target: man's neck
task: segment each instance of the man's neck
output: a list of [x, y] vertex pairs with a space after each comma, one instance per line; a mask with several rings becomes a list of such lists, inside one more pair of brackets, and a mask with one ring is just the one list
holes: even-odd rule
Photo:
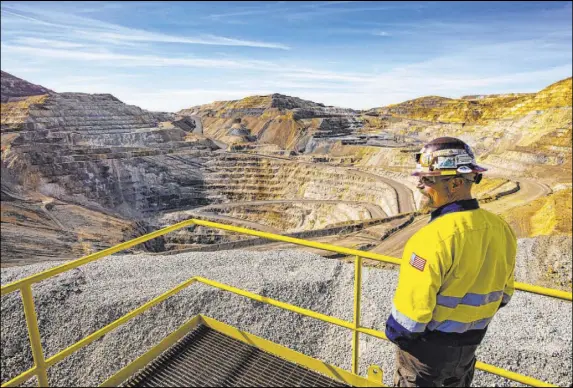
[[449, 200], [445, 205], [456, 202], [461, 201], [467, 200], [471, 200], [472, 198], [471, 191], [468, 192], [464, 190], [464, 192], [462, 193], [456, 193], [452, 194], [451, 198], [449, 198]]
[[469, 210], [474, 210], [479, 208], [478, 201], [470, 197], [469, 198], [456, 200], [456, 201], [449, 202], [432, 211], [430, 221], [431, 222], [435, 219], [443, 215], [450, 213]]

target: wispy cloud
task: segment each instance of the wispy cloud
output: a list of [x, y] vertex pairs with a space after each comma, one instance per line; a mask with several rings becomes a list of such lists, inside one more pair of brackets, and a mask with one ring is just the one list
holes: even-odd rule
[[77, 7], [76, 10], [77, 13], [83, 14], [100, 13], [105, 11], [122, 9], [126, 6], [124, 3], [116, 2], [99, 2], [94, 4], [90, 3], [87, 7]]
[[215, 14], [208, 15], [204, 18], [216, 21], [224, 20], [230, 18], [241, 16], [241, 17], [246, 16], [258, 15], [267, 14], [271, 12], [265, 9], [255, 8], [253, 9], [240, 11]]
[[[291, 48], [283, 44], [270, 42], [248, 40], [207, 34], [193, 37], [187, 36], [178, 36], [124, 27], [120, 25], [104, 22], [94, 19], [72, 14], [52, 11], [43, 11], [28, 7], [3, 6], [2, 13], [21, 20], [47, 27], [53, 27], [59, 29], [70, 30], [84, 36], [89, 36], [90, 40], [98, 40], [109, 43], [118, 42], [155, 42], [227, 46], [242, 46], [287, 50]], [[4, 19], [3, 22], [9, 22]]]
[[18, 38], [14, 41], [16, 45], [29, 46], [37, 46], [53, 48], [60, 49], [73, 49], [87, 46], [84, 44], [64, 41], [44, 39], [40, 38], [22, 37], [24, 38]]
[[111, 64], [118, 67], [158, 67], [181, 66], [186, 67], [209, 68], [238, 69], [253, 69], [275, 71], [281, 68], [276, 64], [263, 61], [220, 60], [216, 59], [184, 57], [166, 57], [146, 55], [135, 55], [121, 54], [105, 51], [97, 51], [65, 50], [53, 48], [45, 48], [38, 46], [19, 46], [2, 44], [2, 53], [9, 54], [16, 53], [63, 60], [71, 60], [98, 63], [108, 66]]
[[265, 73], [280, 74], [283, 79], [303, 81], [363, 82], [367, 82], [369, 78], [361, 73], [333, 72], [308, 68], [269, 61], [238, 59], [219, 59], [207, 58], [120, 54], [107, 51], [98, 51], [77, 49], [71, 50], [47, 47], [36, 45], [19, 46], [2, 43], [1, 48], [2, 53], [7, 55], [14, 54], [20, 54], [50, 59], [84, 62], [88, 62], [93, 65], [134, 68], [147, 67], [183, 67], [213, 69], [246, 70], [253, 70]]
[[[302, 21], [311, 19], [317, 17], [323, 17], [338, 14], [352, 14], [364, 12], [369, 12], [386, 11], [398, 8], [406, 8], [411, 6], [407, 4], [386, 4], [374, 6], [356, 6], [357, 3], [369, 3], [360, 1], [330, 1], [326, 2], [312, 2], [293, 5], [288, 2], [281, 2], [273, 4], [268, 4], [263, 7], [259, 6], [255, 7], [247, 7], [242, 9], [229, 12], [218, 13], [207, 15], [206, 18], [215, 21], [227, 22], [236, 21], [236, 17], [256, 16], [265, 15], [276, 19], [280, 19], [290, 21]], [[352, 3], [352, 7], [338, 7], [341, 5], [347, 5]]]
[[345, 14], [351, 14], [371, 12], [381, 12], [390, 10], [396, 8], [395, 6], [378, 6], [374, 7], [351, 7], [337, 8], [325, 8], [327, 7], [312, 10], [304, 11], [296, 11], [283, 15], [287, 20], [296, 21], [307, 21], [314, 18], [328, 16], [326, 15]]
[[[512, 9], [506, 3], [485, 5], [452, 3], [371, 3], [334, 1], [305, 3], [267, 2], [249, 6], [231, 3], [143, 3], [144, 11], [128, 2], [117, 3], [119, 7], [102, 7], [105, 3], [58, 4], [1, 2], [2, 35], [0, 48], [2, 69], [54, 90], [113, 94], [125, 102], [153, 110], [176, 110], [217, 100], [237, 99], [255, 94], [283, 93], [327, 104], [359, 109], [365, 109], [429, 95], [457, 98], [461, 95], [536, 91], [560, 79], [571, 76], [572, 48], [571, 7], [553, 4]], [[418, 7], [431, 8], [429, 13], [420, 14]]]
[[383, 36], [393, 36], [390, 32], [376, 28], [361, 28], [353, 27], [355, 28], [349, 27], [336, 27], [334, 28], [328, 28], [323, 30], [324, 32], [329, 34], [344, 35], [362, 35]]

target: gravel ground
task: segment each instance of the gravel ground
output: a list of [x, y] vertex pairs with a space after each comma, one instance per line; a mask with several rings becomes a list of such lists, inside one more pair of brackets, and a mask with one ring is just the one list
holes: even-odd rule
[[523, 282], [559, 289], [571, 292], [572, 288], [572, 284], [573, 240], [571, 236], [559, 235], [557, 236], [539, 236], [532, 238], [523, 238], [518, 240], [518, 250], [521, 260], [517, 262], [516, 274], [516, 278]]
[[[190, 277], [199, 275], [289, 303], [347, 320], [352, 320], [353, 265], [303, 252], [283, 250], [267, 252], [230, 251], [207, 253], [185, 253], [164, 257], [139, 254], [109, 257], [68, 272], [34, 286], [34, 292], [44, 350], [48, 357], [52, 355]], [[202, 285], [197, 284], [157, 306], [49, 369], [50, 384], [58, 386], [92, 386], [98, 384], [155, 344], [162, 338], [196, 314], [201, 313], [338, 366], [350, 369], [351, 331]], [[518, 292], [510, 304], [496, 316], [478, 353], [478, 360], [563, 386], [572, 386], [572, 303], [522, 292]], [[3, 383], [33, 365], [24, 319], [18, 292], [1, 298], [1, 378]], [[363, 270], [363, 324], [381, 330], [389, 313], [398, 271], [372, 268]], [[384, 383], [391, 385], [395, 347], [389, 342], [363, 335], [361, 343], [361, 374], [365, 375], [368, 364], [379, 364], [385, 372]], [[5, 284], [56, 265], [60, 262], [1, 269], [1, 283]], [[520, 386], [514, 382], [478, 371], [473, 382], [477, 386]]]

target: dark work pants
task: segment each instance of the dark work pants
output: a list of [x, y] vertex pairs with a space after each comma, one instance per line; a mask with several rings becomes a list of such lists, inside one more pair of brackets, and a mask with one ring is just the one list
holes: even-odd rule
[[394, 385], [400, 387], [469, 387], [473, 379], [476, 361], [475, 352], [478, 346], [472, 345], [470, 346], [448, 347], [439, 346], [433, 347], [425, 346], [419, 349], [410, 349], [410, 352], [398, 349], [396, 357], [396, 371], [394, 377]]

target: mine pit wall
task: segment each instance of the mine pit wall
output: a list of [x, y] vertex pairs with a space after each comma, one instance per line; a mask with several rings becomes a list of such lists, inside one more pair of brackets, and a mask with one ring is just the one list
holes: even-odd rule
[[183, 110], [179, 114], [198, 114], [201, 118], [206, 134], [219, 140], [223, 140], [227, 135], [235, 120], [240, 119], [243, 124], [257, 140], [259, 144], [274, 144], [288, 151], [296, 150], [301, 152], [307, 149], [307, 144], [313, 137], [340, 136], [350, 133], [358, 128], [361, 124], [357, 117], [357, 112], [349, 109], [314, 106], [307, 108], [287, 108], [297, 106], [283, 101], [270, 108], [250, 108], [244, 107], [238, 108], [222, 107], [218, 110], [204, 109], [199, 112], [192, 110]]
[[[488, 164], [497, 167], [498, 172], [506, 175], [529, 176], [541, 178], [551, 177], [556, 182], [571, 182], [572, 164], [572, 151], [571, 144], [572, 124], [571, 119], [573, 111], [570, 107], [555, 107], [529, 111], [513, 112], [511, 116], [500, 118], [491, 118], [484, 122], [467, 124], [461, 123], [443, 123], [417, 120], [409, 118], [394, 118], [385, 120], [378, 118], [365, 118], [366, 129], [379, 128], [403, 135], [412, 136], [424, 142], [440, 136], [450, 136], [457, 137], [469, 144], [478, 158]], [[390, 157], [388, 167], [400, 168], [391, 164], [394, 158]], [[331, 150], [336, 153], [336, 146]]]
[[[188, 164], [169, 155], [160, 155], [144, 157], [123, 157], [117, 155], [105, 158], [98, 154], [83, 161], [78, 161], [38, 165], [42, 175], [50, 178], [43, 181], [39, 188], [42, 193], [53, 197], [88, 206], [94, 203], [106, 209], [110, 209], [130, 218], [141, 218], [158, 212], [177, 209], [183, 207], [207, 205], [208, 203], [200, 170], [180, 173], [190, 168]], [[61, 166], [65, 163], [65, 169]]]
[[206, 184], [212, 189], [217, 192], [229, 202], [264, 200], [293, 200], [297, 199], [369, 202], [380, 206], [387, 215], [394, 215], [398, 213], [396, 192], [390, 186], [382, 182], [366, 178], [355, 172], [344, 169], [317, 164], [313, 165], [293, 162], [281, 159], [260, 157], [252, 155], [227, 154], [207, 162], [207, 167], [214, 172], [206, 174]]
[[[95, 211], [94, 217], [103, 219], [117, 215], [123, 217], [122, 229], [102, 237], [100, 246], [95, 235], [84, 241], [74, 231], [72, 218], [87, 220], [92, 217], [89, 212], [57, 215], [63, 226], [54, 225], [49, 236], [38, 227], [26, 237], [32, 242], [36, 233], [36, 241], [51, 240], [58, 243], [57, 258], [77, 257], [90, 252], [77, 252], [76, 246], [88, 245], [101, 249], [152, 231], [152, 218], [162, 211], [207, 205], [209, 194], [204, 184], [202, 166], [216, 147], [207, 139], [187, 140], [187, 133], [179, 128], [158, 128], [158, 123], [169, 120], [172, 115], [145, 111], [140, 108], [123, 104], [112, 96], [65, 93], [46, 96], [37, 96], [2, 104], [1, 124], [2, 138], [2, 185], [15, 192], [39, 193], [70, 205], [74, 204]], [[14, 260], [24, 260], [22, 250], [34, 255], [27, 243], [14, 238], [11, 242], [9, 255]], [[16, 236], [20, 227], [16, 221], [3, 223], [3, 234]], [[165, 250], [163, 239], [157, 239], [139, 247], [154, 251]], [[20, 205], [16, 210], [21, 213], [28, 210]], [[40, 252], [41, 257], [49, 254]]]
[[[132, 220], [153, 219], [165, 212], [194, 208], [210, 204], [239, 201], [290, 199], [337, 200], [370, 202], [380, 206], [389, 216], [397, 213], [396, 198], [392, 188], [381, 182], [373, 182], [349, 171], [330, 167], [304, 165], [277, 159], [235, 155], [217, 155], [209, 141], [187, 142], [186, 132], [178, 128], [159, 128], [158, 123], [170, 120], [168, 115], [152, 113], [122, 103], [111, 95], [91, 95], [75, 93], [61, 93], [2, 105], [2, 168], [15, 177], [25, 177], [25, 182], [15, 182], [50, 197], [98, 211], [115, 213]], [[142, 231], [148, 228], [142, 224], [138, 226]]]
[[[403, 222], [399, 225], [390, 229], [379, 239], [382, 241], [393, 233], [409, 225], [414, 219], [415, 215], [396, 215], [396, 216], [362, 222], [356, 222], [339, 225], [328, 228], [287, 233], [281, 234], [284, 236], [301, 239], [310, 239], [328, 236], [333, 236], [344, 235], [359, 231], [371, 226], [390, 223], [391, 221], [403, 219]], [[160, 253], [170, 255], [185, 252], [209, 252], [216, 251], [242, 249], [273, 243], [275, 241], [264, 238], [259, 238], [246, 235], [239, 238], [234, 238], [230, 241], [226, 241], [222, 238], [216, 243], [165, 252]], [[294, 244], [293, 249], [297, 247]]]
[[[355, 172], [341, 168], [292, 162], [284, 159], [251, 155], [231, 154], [219, 154], [206, 162], [205, 184], [209, 189], [211, 203], [218, 204], [253, 201], [288, 200], [321, 200], [371, 203], [380, 207], [389, 217], [398, 214], [397, 197], [395, 190], [384, 182], [372, 180]], [[343, 221], [340, 217], [349, 220], [352, 216], [359, 220], [372, 217], [355, 205], [352, 209], [344, 208], [344, 205], [324, 205], [313, 214], [312, 204], [298, 204], [289, 206], [285, 204], [265, 214], [249, 206], [237, 208], [230, 214], [225, 214], [275, 227], [280, 230], [291, 227], [296, 229], [309, 228], [323, 228], [331, 224]], [[223, 231], [198, 227], [165, 237], [168, 244], [210, 244], [243, 239], [246, 236], [239, 236]], [[170, 213], [169, 220], [174, 222], [189, 218], [189, 215], [182, 211], [179, 216], [177, 211]], [[165, 226], [164, 219], [161, 226]]]
[[260, 223], [274, 227], [282, 232], [287, 233], [326, 228], [334, 223], [339, 223], [347, 221], [367, 220], [372, 218], [372, 214], [365, 208], [358, 204], [354, 205], [345, 203], [334, 204], [300, 203], [289, 203], [287, 204], [276, 204], [249, 206], [249, 205], [225, 208], [219, 209], [211, 212], [232, 217]]
[[491, 151], [484, 154], [483, 158], [486, 163], [496, 166], [511, 173], [543, 178], [551, 177], [557, 182], [571, 182], [572, 163], [572, 151], [571, 144], [572, 128], [571, 119], [573, 112], [571, 107], [549, 109], [545, 111], [534, 111], [522, 118], [513, 122], [500, 122], [484, 127], [500, 139], [492, 143]]
[[105, 94], [62, 93], [49, 96], [40, 103], [30, 106], [26, 116], [26, 121], [22, 122], [20, 117], [3, 117], [3, 123], [7, 124], [18, 125], [20, 130], [44, 130], [69, 132], [74, 131], [104, 131], [110, 128], [128, 130], [156, 127], [160, 121], [166, 121], [170, 115], [145, 111], [138, 107], [124, 104], [112, 96]]
[[72, 93], [64, 93], [44, 98], [39, 104], [6, 104], [12, 108], [2, 112], [2, 132], [3, 138], [9, 132], [17, 134], [8, 147], [3, 147], [3, 168], [12, 169], [15, 176], [36, 175], [35, 184], [30, 188], [52, 197], [98, 210], [106, 209], [127, 217], [137, 219], [159, 211], [208, 204], [201, 168], [204, 158], [209, 156], [212, 149], [206, 142], [189, 143], [185, 141], [186, 132], [177, 128], [158, 130], [157, 125], [160, 121], [168, 119], [169, 115], [152, 113], [133, 106], [126, 105], [109, 95], [88, 95]]

